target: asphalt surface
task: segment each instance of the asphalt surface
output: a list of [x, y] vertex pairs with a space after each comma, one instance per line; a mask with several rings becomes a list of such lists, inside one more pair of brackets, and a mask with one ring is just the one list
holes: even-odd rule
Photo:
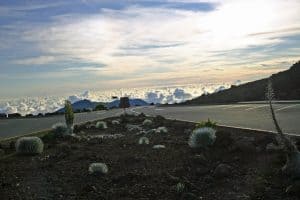
[[[226, 105], [204, 106], [194, 106], [172, 107], [155, 107], [155, 106], [131, 108], [130, 111], [139, 113], [143, 112], [150, 115], [161, 115], [168, 118], [183, 120], [194, 121], [194, 122], [206, 120], [209, 118], [221, 125], [258, 129], [271, 131], [275, 130], [272, 122], [268, 105], [259, 103], [260, 104], [240, 104]], [[54, 116], [50, 117], [39, 118], [5, 119], [0, 119], [0, 139], [39, 131], [51, 128], [53, 124], [60, 122], [64, 122], [64, 116]], [[284, 132], [294, 134], [300, 134], [300, 104], [292, 104], [286, 103], [284, 104], [275, 104], [274, 107], [280, 123]], [[80, 123], [97, 119], [103, 119], [109, 117], [120, 115], [123, 112], [120, 108], [108, 111], [103, 111], [87, 113], [80, 113], [75, 115], [75, 123]]]
[[[55, 116], [36, 118], [31, 118], [9, 119], [0, 119], [0, 139], [2, 138], [6, 138], [25, 134], [44, 130], [49, 129], [55, 124], [60, 122], [64, 122], [64, 115], [58, 115], [60, 116]], [[115, 110], [105, 111], [99, 111], [87, 113], [76, 113], [74, 123], [76, 124], [97, 119], [102, 119], [106, 118], [120, 115], [123, 111], [120, 109], [113, 109]]]
[[[165, 117], [175, 119], [192, 121], [196, 122], [205, 120], [210, 119], [216, 122], [221, 125], [257, 129], [271, 131], [275, 131], [275, 129], [271, 119], [271, 116], [268, 104], [260, 104], [240, 104], [226, 105], [204, 106], [195, 106], [173, 107], [152, 107], [134, 108], [134, 111], [139, 112], [143, 112], [150, 115], [161, 115]], [[280, 125], [285, 133], [296, 134], [300, 134], [300, 104], [285, 104], [274, 104], [275, 111]]]

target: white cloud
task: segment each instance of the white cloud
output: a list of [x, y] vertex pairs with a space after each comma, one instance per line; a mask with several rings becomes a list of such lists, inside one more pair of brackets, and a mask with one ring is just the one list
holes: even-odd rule
[[[86, 71], [93, 71], [100, 76], [113, 76], [120, 73], [129, 80], [136, 79], [140, 76], [139, 72], [149, 68], [161, 67], [173, 72], [176, 77], [188, 77], [198, 72], [201, 78], [203, 73], [199, 73], [203, 69], [209, 69], [224, 64], [230, 65], [236, 57], [229, 54], [225, 56], [218, 55], [214, 52], [219, 52], [246, 48], [254, 46], [275, 45], [283, 42], [280, 37], [300, 34], [300, 2], [296, 0], [284, 1], [279, 0], [253, 1], [228, 0], [224, 1], [212, 1], [217, 3], [217, 9], [209, 12], [197, 12], [186, 10], [179, 10], [168, 8], [151, 7], [151, 8], [132, 6], [122, 10], [116, 10], [102, 9], [100, 14], [62, 16], [56, 17], [54, 23], [35, 27], [31, 30], [24, 33], [23, 39], [32, 42], [36, 42], [39, 48], [46, 54], [63, 54], [66, 58], [80, 60], [84, 62], [105, 63], [106, 67], [100, 70], [93, 68]], [[253, 60], [267, 56], [268, 53], [253, 55], [247, 64], [252, 65]], [[29, 60], [28, 63], [41, 63], [50, 59], [44, 58], [35, 60]], [[240, 68], [232, 68], [238, 73]], [[176, 57], [177, 62], [170, 62]], [[274, 58], [266, 58], [270, 61]]]
[[62, 60], [61, 58], [52, 56], [41, 56], [37, 57], [29, 58], [19, 59], [15, 61], [13, 61], [14, 64], [23, 65], [40, 65], [52, 63], [56, 61]]
[[64, 106], [64, 100], [67, 99], [73, 103], [80, 100], [87, 99], [92, 101], [103, 102], [108, 102], [112, 101], [112, 96], [128, 96], [131, 98], [139, 98], [144, 100], [150, 103], [176, 103], [191, 99], [201, 95], [204, 93], [211, 93], [215, 92], [219, 88], [226, 88], [230, 87], [230, 84], [210, 84], [204, 85], [200, 84], [196, 84], [181, 86], [162, 87], [150, 88], [138, 88], [122, 89], [118, 89], [103, 91], [86, 91], [80, 94], [75, 94], [65, 97], [55, 97], [51, 96], [47, 97], [38, 97], [18, 99], [0, 101], [0, 112], [9, 113], [20, 113], [24, 115], [31, 113], [32, 114], [44, 113], [53, 112]]

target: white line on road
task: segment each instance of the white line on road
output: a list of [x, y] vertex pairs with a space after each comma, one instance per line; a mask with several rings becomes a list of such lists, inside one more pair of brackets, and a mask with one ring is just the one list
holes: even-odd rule
[[154, 109], [157, 111], [161, 111], [165, 109], [159, 108]]
[[253, 110], [264, 107], [267, 107], [269, 105], [264, 105], [260, 106], [257, 106], [245, 109], [246, 111]]
[[286, 106], [278, 109], [275, 111], [279, 111], [287, 109], [293, 107], [298, 106], [296, 105], [289, 105], [291, 106]]
[[223, 108], [223, 110], [225, 110], [233, 108], [245, 107], [249, 107], [249, 105], [234, 105], [227, 107]]

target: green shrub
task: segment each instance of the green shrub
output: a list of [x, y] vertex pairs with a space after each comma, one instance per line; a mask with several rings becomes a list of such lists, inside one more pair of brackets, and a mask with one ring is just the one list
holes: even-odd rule
[[175, 188], [177, 193], [183, 193], [185, 189], [185, 184], [180, 182], [176, 185], [176, 187]]
[[67, 100], [65, 102], [65, 121], [70, 135], [71, 134], [73, 133], [74, 116], [74, 115], [71, 102]]
[[90, 164], [90, 165], [88, 170], [90, 174], [107, 174], [108, 172], [108, 168], [106, 164], [104, 163], [94, 163]]
[[44, 144], [42, 140], [38, 137], [22, 137], [18, 139], [16, 143], [16, 152], [17, 154], [28, 155], [33, 155], [40, 154], [42, 153], [44, 148]]
[[216, 124], [218, 123], [210, 121], [210, 119], [206, 120], [208, 121], [203, 121], [196, 124], [196, 128], [204, 128], [205, 127], [216, 128]]
[[99, 129], [107, 129], [107, 125], [106, 122], [102, 121], [100, 121], [96, 123], [96, 128]]
[[142, 137], [140, 138], [139, 139], [138, 144], [142, 145], [146, 144], [147, 146], [150, 142], [149, 139], [146, 137]]
[[188, 143], [191, 148], [206, 148], [210, 146], [214, 143], [216, 139], [216, 134], [215, 136], [216, 131], [215, 129], [208, 127], [204, 127], [206, 128], [198, 128], [193, 131], [190, 136]]

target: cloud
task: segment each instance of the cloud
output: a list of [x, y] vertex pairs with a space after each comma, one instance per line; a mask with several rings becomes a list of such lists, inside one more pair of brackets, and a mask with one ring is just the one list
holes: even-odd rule
[[[263, 1], [227, 1], [221, 3], [217, 10], [209, 12], [182, 11], [167, 7], [153, 7], [133, 6], [118, 10], [102, 9], [101, 14], [67, 16], [59, 18], [54, 22], [45, 26], [38, 26], [24, 33], [24, 39], [33, 42], [37, 42], [44, 53], [57, 53], [82, 60], [107, 63], [113, 74], [116, 70], [115, 65], [120, 69], [135, 70], [132, 63], [139, 68], [154, 65], [160, 64], [159, 59], [163, 57], [171, 58], [177, 56], [183, 60], [188, 60], [187, 64], [194, 60], [204, 59], [212, 51], [221, 51], [249, 47], [253, 45], [264, 45], [280, 43], [282, 41], [273, 37], [282, 33], [274, 30], [274, 27], [283, 29], [293, 30], [293, 32], [285, 32], [285, 34], [298, 34], [300, 31], [293, 27], [298, 24], [299, 17], [295, 14], [299, 7], [298, 1], [291, 1], [287, 3], [280, 1]], [[272, 36], [257, 33], [274, 31]], [[117, 55], [122, 54], [130, 56], [115, 57], [112, 59], [111, 55]], [[282, 12], [282, 8], [288, 8], [289, 12]], [[274, 14], [280, 11], [281, 15]], [[175, 63], [174, 68], [179, 68]], [[252, 14], [255, 8], [255, 15]]]
[[118, 89], [103, 91], [91, 91], [87, 90], [82, 93], [78, 94], [74, 94], [67, 96], [58, 96], [40, 97], [24, 98], [10, 100], [0, 101], [0, 112], [9, 113], [20, 113], [23, 115], [30, 114], [28, 113], [35, 114], [53, 112], [64, 106], [64, 101], [67, 99], [73, 103], [80, 100], [87, 99], [92, 101], [101, 102], [108, 102], [112, 101], [111, 96], [117, 96], [119, 97], [124, 96], [128, 96], [131, 98], [139, 98], [144, 100], [150, 103], [177, 103], [194, 98], [203, 94], [204, 93], [211, 93], [215, 92], [219, 88], [229, 88], [231, 84], [209, 84], [205, 85], [199, 84], [193, 84], [191, 85], [179, 86], [146, 88], [138, 88]]
[[[0, 52], [6, 62], [1, 67], [1, 73], [5, 74], [4, 81], [11, 81], [27, 76], [35, 80], [42, 77], [51, 75], [51, 79], [47, 80], [49, 85], [44, 91], [50, 91], [53, 82], [58, 82], [63, 85], [66, 92], [87, 88], [110, 89], [124, 87], [146, 87], [162, 85], [171, 85], [212, 82], [232, 82], [237, 79], [252, 80], [285, 69], [286, 65], [280, 68], [262, 66], [279, 66], [276, 62], [280, 59], [290, 62], [300, 59], [297, 38], [300, 34], [300, 2], [296, 0], [284, 1], [278, 0], [252, 1], [230, 0], [187, 1], [174, 0], [170, 1], [157, 1], [153, 3], [149, 1], [123, 1], [119, 3], [111, 3], [111, 1], [87, 1], [82, 4], [75, 2], [77, 6], [82, 5], [81, 9], [77, 9], [70, 4], [72, 12], [68, 12], [63, 5], [39, 5], [23, 9], [34, 14], [33, 10], [49, 9], [49, 16], [33, 21], [27, 18], [20, 21], [10, 19], [9, 24], [1, 25], [0, 34]], [[19, 70], [22, 64], [32, 69], [30, 73]], [[46, 67], [42, 72], [34, 69], [35, 65]], [[84, 79], [84, 84], [80, 81], [75, 81], [69, 84], [71, 80]], [[82, 63], [93, 63], [86, 66]], [[206, 5], [212, 9], [205, 9]], [[62, 77], [69, 78], [64, 81]], [[62, 9], [55, 9], [62, 6]]]
[[51, 63], [59, 61], [61, 58], [56, 57], [52, 56], [39, 56], [41, 57], [37, 57], [21, 59], [11, 62], [14, 64], [23, 65], [42, 65]]

